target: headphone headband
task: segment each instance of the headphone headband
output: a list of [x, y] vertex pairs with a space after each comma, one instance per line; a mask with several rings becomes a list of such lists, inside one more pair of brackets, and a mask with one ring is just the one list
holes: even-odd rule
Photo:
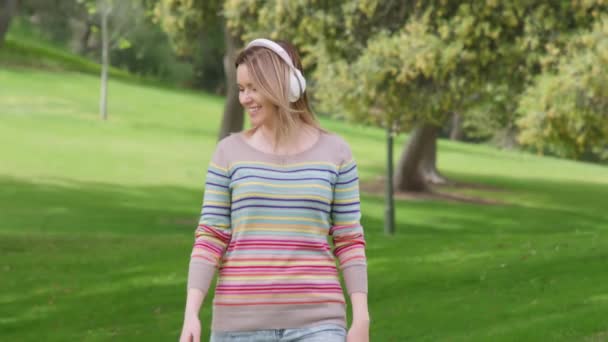
[[246, 49], [253, 47], [261, 47], [266, 48], [274, 52], [289, 66], [290, 70], [289, 93], [289, 101], [293, 103], [297, 101], [302, 95], [306, 88], [306, 81], [300, 70], [295, 67], [292, 60], [286, 50], [282, 48], [278, 43], [268, 39], [260, 38], [254, 40], [247, 44]]
[[268, 39], [260, 38], [252, 41], [248, 44], [246, 48], [254, 47], [255, 46], [267, 48], [273, 51], [287, 63], [290, 67], [295, 68], [293, 62], [286, 51], [277, 43]]

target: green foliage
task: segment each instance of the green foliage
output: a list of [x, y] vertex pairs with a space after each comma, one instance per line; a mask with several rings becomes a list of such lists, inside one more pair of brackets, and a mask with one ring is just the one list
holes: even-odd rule
[[400, 126], [407, 130], [416, 122], [425, 120], [430, 121], [441, 120], [433, 115], [445, 116], [449, 108], [453, 108], [459, 94], [454, 86], [464, 86], [460, 84], [451, 84], [449, 77], [455, 68], [454, 57], [462, 53], [462, 45], [458, 42], [448, 43], [429, 33], [428, 24], [421, 20], [411, 22], [398, 34], [380, 33], [371, 39], [367, 47], [357, 59], [348, 65], [344, 62], [326, 63], [319, 67], [318, 80], [319, 87], [317, 97], [324, 105], [337, 110], [342, 107], [352, 114], [357, 121], [366, 121], [381, 125], [387, 118], [391, 121], [400, 119]]
[[[5, 44], [0, 51], [0, 67], [5, 68], [22, 67], [51, 70], [56, 71], [73, 71], [93, 75], [97, 77], [101, 73], [101, 68], [99, 64], [88, 59], [71, 53], [65, 49], [54, 45], [53, 43], [42, 40], [37, 32], [31, 27], [23, 25], [12, 26], [6, 38]], [[109, 74], [112, 79], [118, 79], [131, 83], [151, 85], [161, 87], [173, 86], [164, 80], [160, 80], [156, 77], [138, 75], [134, 75], [124, 70], [114, 67], [109, 67]]]
[[[99, 8], [101, 2], [94, 0], [72, 0], [55, 3], [41, 0], [25, 0], [19, 4], [21, 16], [14, 18], [9, 34], [13, 37], [8, 50], [0, 52], [3, 64], [19, 65], [54, 69], [73, 70], [97, 73], [101, 52], [99, 46], [100, 39]], [[146, 78], [157, 78], [171, 84], [192, 84], [193, 68], [191, 61], [180, 61], [173, 51], [167, 35], [160, 29], [159, 24], [153, 22], [149, 12], [155, 6], [156, 0], [109, 1], [114, 10], [110, 20], [110, 25], [114, 32], [110, 53], [110, 62], [114, 67], [111, 72], [112, 77], [134, 78], [121, 70]], [[89, 58], [91, 62], [70, 54], [67, 50], [75, 51]], [[86, 27], [90, 28], [89, 38], [84, 39]], [[70, 17], [67, 21], [66, 15]]]
[[[552, 32], [570, 28], [575, 20], [590, 22], [579, 13], [601, 5], [589, 5], [577, 11], [569, 2], [558, 2], [543, 4], [521, 1], [500, 3], [495, 1], [466, 3], [445, 0], [418, 2], [349, 1], [341, 2], [307, 1], [278, 1], [256, 2], [240, 0], [228, 0], [225, 5], [225, 13], [231, 28], [242, 33], [245, 39], [261, 36], [290, 39], [296, 43], [306, 55], [307, 66], [324, 68], [323, 64], [345, 62], [349, 65], [366, 53], [366, 49], [385, 44], [373, 42], [392, 36], [400, 37], [421, 34], [430, 41], [437, 57], [425, 66], [426, 54], [417, 52], [416, 72], [409, 66], [402, 76], [410, 72], [417, 76], [396, 78], [397, 85], [415, 81], [434, 85], [439, 93], [447, 89], [461, 89], [464, 84], [469, 95], [484, 94], [483, 87], [490, 81], [502, 81], [519, 84], [525, 80], [528, 69], [515, 70], [529, 64], [532, 69], [539, 67], [539, 59], [532, 57], [543, 51], [545, 43], [558, 39]], [[395, 48], [393, 54], [403, 61], [409, 58], [410, 51], [405, 48]], [[375, 90], [371, 90], [384, 97], [384, 80], [376, 79]], [[462, 94], [454, 94], [453, 98], [463, 100]], [[324, 70], [316, 76], [326, 75], [329, 71]], [[389, 64], [385, 67], [395, 69], [395, 64]], [[386, 68], [381, 74], [394, 72]], [[379, 64], [375, 69], [383, 69], [385, 65]], [[561, 16], [573, 20], [557, 20]], [[441, 99], [435, 99], [433, 103], [443, 103]], [[412, 32], [415, 26], [423, 27]], [[435, 110], [442, 106], [432, 105]], [[424, 45], [424, 39], [418, 45]], [[420, 113], [422, 117], [429, 113]]]
[[557, 60], [556, 73], [548, 72], [540, 76], [534, 84], [525, 91], [520, 103], [519, 112], [522, 116], [518, 122], [521, 131], [520, 142], [540, 152], [547, 152], [560, 156], [581, 159], [608, 159], [608, 15], [597, 22], [592, 30], [581, 33], [570, 41], [563, 54]]
[[[516, 86], [505, 83], [494, 84], [489, 82], [480, 89], [478, 94], [474, 95], [471, 99], [471, 104], [463, 117], [462, 127], [465, 141], [489, 141], [500, 147], [511, 147], [515, 142], [511, 136], [515, 134], [515, 125], [517, 102], [515, 99], [517, 96]], [[508, 138], [507, 142], [504, 138]]]
[[119, 38], [119, 44], [124, 43], [123, 48], [114, 49], [111, 54], [111, 58], [112, 64], [129, 71], [134, 74], [149, 76], [153, 76], [175, 84], [187, 84], [193, 77], [193, 65], [187, 61], [181, 61], [176, 55], [173, 50], [167, 34], [161, 29], [159, 24], [154, 22], [152, 17], [148, 13], [140, 12], [140, 18], [134, 19], [139, 22], [129, 30], [125, 32], [124, 36]]
[[225, 52], [223, 28], [219, 22], [213, 24], [213, 26], [207, 27], [197, 43], [192, 47], [194, 51], [192, 55], [187, 58], [192, 65], [194, 72], [192, 76], [192, 86], [217, 93], [224, 93], [226, 86], [226, 82], [223, 65], [223, 60]]
[[221, 15], [222, 1], [216, 0], [211, 1], [201, 0], [186, 1], [172, 0], [158, 0], [154, 7], [152, 16], [168, 36], [173, 47], [177, 54], [188, 60], [192, 65], [194, 73], [192, 80], [192, 86], [201, 87], [210, 91], [217, 91], [223, 89], [225, 84], [222, 60], [224, 52], [223, 27], [224, 22]]
[[424, 120], [440, 123], [447, 119], [446, 112], [457, 111], [465, 115], [465, 128], [471, 128], [474, 136], [490, 138], [496, 131], [512, 130], [519, 95], [538, 73], [554, 68], [562, 52], [574, 33], [581, 29], [589, 28], [600, 15], [608, 11], [608, 3], [604, 0], [548, 1], [480, 1], [468, 2], [444, 0], [408, 2], [404, 1], [345, 1], [335, 2], [298, 0], [286, 2], [278, 0], [272, 1], [227, 0], [223, 9], [230, 28], [247, 40], [259, 36], [288, 39], [296, 43], [304, 55], [304, 65], [312, 71], [313, 79], [311, 92], [322, 111], [349, 117], [360, 122], [379, 124], [396, 120], [400, 131], [408, 130], [415, 121]]
[[83, 20], [88, 16], [87, 8], [81, 4], [81, 0], [58, 1], [38, 0], [18, 0], [18, 6], [20, 15], [31, 19], [37, 26], [45, 28], [40, 31], [44, 39], [53, 41], [56, 45], [67, 46], [73, 37], [73, 29], [72, 25], [74, 21]]
[[226, 0], [224, 6], [224, 13], [229, 28], [241, 36], [244, 41], [259, 37], [266, 37], [272, 39], [288, 39], [297, 46], [303, 55], [303, 63], [305, 67], [314, 67], [323, 53], [329, 53], [331, 57], [344, 59], [349, 61], [357, 57], [369, 38], [383, 31], [393, 31], [401, 27], [411, 9], [411, 4], [404, 2], [386, 2], [374, 0], [356, 1], [344, 1], [304, 0], [284, 1], [278, 0], [264, 1]]
[[125, 49], [115, 49], [111, 54], [111, 58], [112, 64], [135, 74], [154, 77], [176, 84], [184, 84], [193, 77], [192, 72], [192, 65], [186, 62], [180, 61], [174, 53], [166, 35], [160, 29], [157, 25], [150, 23], [145, 25], [142, 25], [128, 33], [126, 37], [129, 47]]
[[194, 48], [201, 35], [207, 32], [209, 27], [217, 27], [221, 21], [220, 12], [223, 1], [217, 0], [191, 0], [187, 1], [175, 0], [159, 0], [154, 9], [154, 16], [165, 32], [167, 32], [178, 54], [183, 55], [191, 55], [195, 52]]

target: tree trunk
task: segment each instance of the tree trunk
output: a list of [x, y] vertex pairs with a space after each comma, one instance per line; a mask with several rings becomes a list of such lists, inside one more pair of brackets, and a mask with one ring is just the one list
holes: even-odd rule
[[6, 32], [7, 32], [13, 15], [16, 9], [17, 0], [0, 0], [0, 48], [3, 46]]
[[457, 112], [453, 112], [452, 117], [451, 127], [450, 134], [450, 139], [453, 140], [461, 141], [463, 138], [462, 122], [462, 118], [461, 114]]
[[224, 24], [224, 37], [226, 52], [223, 59], [224, 68], [226, 80], [226, 99], [221, 127], [218, 138], [219, 141], [231, 133], [240, 131], [243, 129], [244, 119], [243, 109], [238, 100], [238, 88], [236, 84], [236, 69], [234, 64], [236, 57], [237, 47], [239, 44], [239, 40], [231, 34], [225, 23]]
[[437, 169], [436, 165], [437, 155], [437, 138], [440, 127], [428, 124], [429, 136], [425, 143], [423, 144], [422, 149], [423, 156], [420, 165], [420, 170], [424, 178], [425, 182], [433, 184], [444, 184], [448, 182], [447, 179], [442, 176]]
[[92, 27], [93, 23], [88, 20], [85, 23], [85, 29], [82, 35], [79, 40], [79, 44], [78, 49], [79, 54], [84, 55], [89, 51], [89, 42], [92, 31]]
[[100, 107], [100, 115], [102, 120], [107, 120], [107, 111], [108, 79], [109, 55], [109, 45], [108, 22], [109, 10], [104, 8], [101, 16], [102, 36], [102, 59], [101, 82]]
[[426, 123], [420, 123], [413, 131], [404, 148], [397, 166], [395, 177], [395, 186], [397, 190], [404, 191], [411, 191], [420, 192], [429, 190], [428, 186], [422, 174], [420, 166], [425, 152], [424, 147], [436, 138], [436, 127]]

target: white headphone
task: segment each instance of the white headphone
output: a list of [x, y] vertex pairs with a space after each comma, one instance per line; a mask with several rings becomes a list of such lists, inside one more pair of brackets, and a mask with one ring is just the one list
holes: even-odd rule
[[271, 40], [262, 38], [260, 39], [256, 39], [247, 44], [246, 48], [255, 47], [253, 46], [268, 48], [274, 52], [288, 65], [290, 69], [289, 92], [288, 98], [291, 103], [296, 102], [303, 94], [306, 88], [306, 81], [300, 70], [295, 67], [287, 52], [277, 43]]

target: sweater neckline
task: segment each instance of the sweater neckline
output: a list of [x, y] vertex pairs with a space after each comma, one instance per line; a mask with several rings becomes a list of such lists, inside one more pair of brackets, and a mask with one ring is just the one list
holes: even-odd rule
[[246, 131], [242, 131], [236, 134], [241, 142], [247, 147], [247, 149], [257, 154], [262, 155], [268, 158], [284, 162], [284, 161], [291, 160], [301, 157], [315, 150], [321, 143], [324, 137], [324, 133], [322, 130], [318, 130], [319, 134], [315, 142], [311, 146], [306, 149], [294, 154], [285, 155], [267, 152], [261, 150], [257, 148], [250, 144], [244, 134]]

